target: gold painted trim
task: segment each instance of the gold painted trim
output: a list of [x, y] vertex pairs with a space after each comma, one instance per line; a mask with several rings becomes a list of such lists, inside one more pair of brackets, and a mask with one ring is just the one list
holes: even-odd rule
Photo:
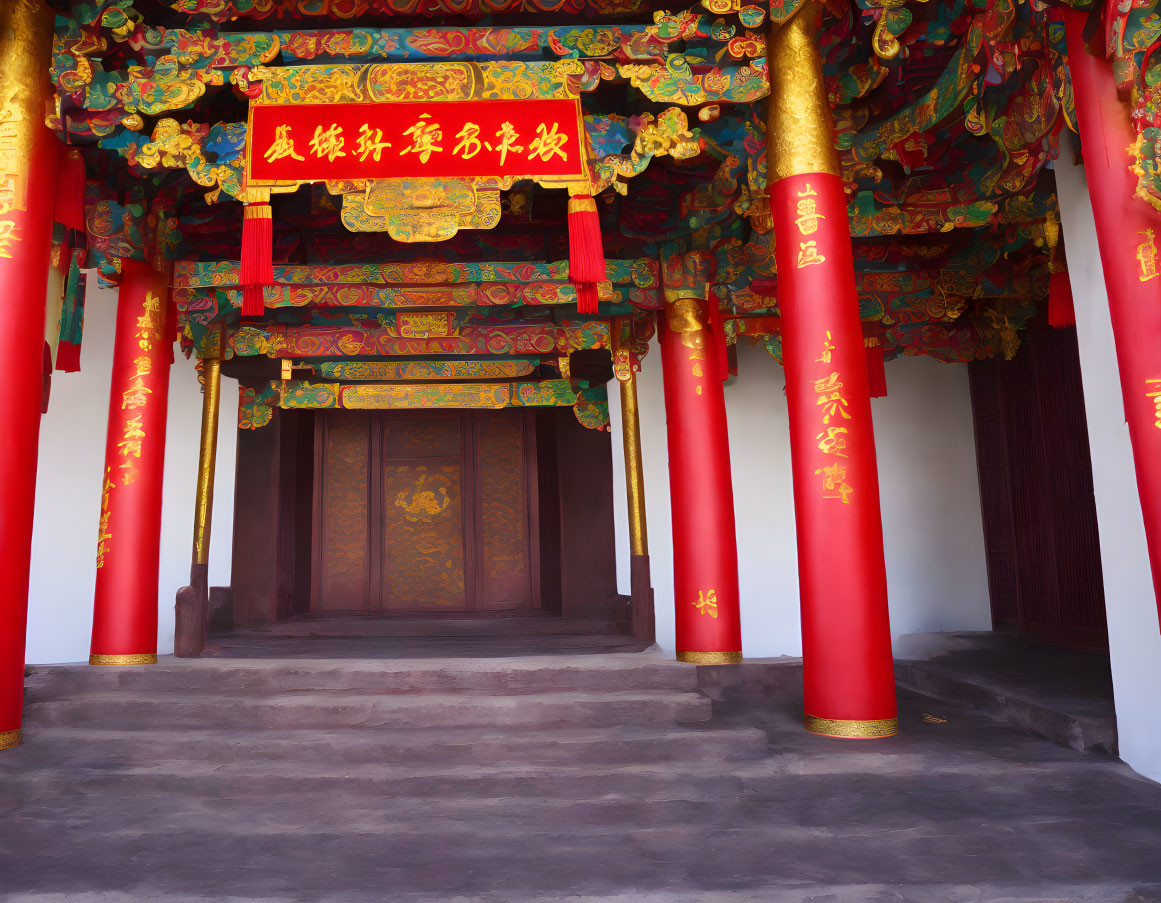
[[702, 665], [719, 664], [736, 664], [742, 661], [742, 651], [730, 652], [677, 651], [677, 661]]
[[214, 352], [216, 356], [204, 359], [204, 384], [197, 484], [195, 498], [195, 511], [192, 558], [195, 565], [203, 565], [208, 563], [219, 424], [220, 378], [221, 363], [220, 356], [221, 327]]
[[21, 745], [23, 741], [21, 728], [14, 731], [0, 732], [0, 751]]
[[621, 406], [623, 450], [625, 463], [627, 498], [631, 553], [636, 556], [648, 556], [648, 541], [644, 489], [643, 464], [639, 419], [636, 374], [632, 372], [631, 365], [628, 379], [619, 382]]
[[157, 664], [157, 657], [156, 653], [144, 653], [142, 654], [91, 654], [89, 661], [90, 666], [113, 666], [136, 665]]
[[853, 738], [872, 739], [889, 737], [896, 734], [898, 730], [897, 718], [870, 720], [841, 720], [820, 718], [805, 714], [804, 725], [807, 731], [824, 736], [840, 738]]
[[766, 112], [767, 140], [766, 154], [769, 186], [786, 177], [808, 173], [841, 174], [835, 143], [835, 132], [816, 39], [819, 27], [820, 6], [813, 0], [809, 0], [786, 24], [772, 24], [767, 37], [770, 91]]

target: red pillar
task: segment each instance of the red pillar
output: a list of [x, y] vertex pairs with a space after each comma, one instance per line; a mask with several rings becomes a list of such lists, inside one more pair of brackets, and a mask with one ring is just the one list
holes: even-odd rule
[[168, 276], [143, 263], [124, 259], [118, 299], [98, 551], [94, 618], [90, 665], [148, 664], [156, 661], [158, 613], [158, 591], [163, 471], [170, 356], [165, 325], [168, 295]]
[[1156, 600], [1161, 614], [1161, 278], [1156, 261], [1161, 240], [1161, 216], [1135, 194], [1137, 177], [1130, 171], [1131, 159], [1127, 149], [1138, 138], [1123, 103], [1118, 99], [1111, 64], [1104, 58], [1087, 54], [1082, 33], [1087, 13], [1064, 10], [1068, 56], [1087, 179], [1107, 291], [1125, 411], [1133, 455]]
[[41, 405], [45, 312], [58, 155], [55, 138], [43, 124], [53, 19], [43, 2], [0, 3], [0, 80], [12, 101], [0, 129], [0, 306], [0, 382], [5, 388], [4, 425], [0, 433], [0, 590], [0, 750], [20, 744], [30, 559]]
[[667, 426], [673, 542], [677, 659], [700, 664], [740, 662], [741, 658], [738, 570], [731, 470], [723, 389], [718, 357], [708, 326], [707, 312], [709, 255], [696, 252], [685, 256], [684, 267], [665, 264], [666, 277], [681, 273], [682, 287], [667, 287], [660, 339]]
[[767, 169], [774, 229], [790, 432], [803, 636], [805, 724], [809, 731], [829, 736], [875, 739], [896, 733], [897, 721], [878, 482], [866, 360], [854, 275], [846, 196], [834, 147], [834, 133], [815, 41], [818, 8], [809, 2], [787, 23], [770, 32], [771, 90], [768, 123]]

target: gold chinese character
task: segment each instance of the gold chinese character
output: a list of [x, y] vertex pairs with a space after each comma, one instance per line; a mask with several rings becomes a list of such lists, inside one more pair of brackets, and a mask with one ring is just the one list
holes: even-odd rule
[[112, 538], [110, 527], [111, 512], [109, 507], [110, 501], [110, 492], [116, 485], [109, 477], [112, 468], [107, 467], [105, 479], [102, 492], [101, 511], [99, 522], [99, 528], [97, 562], [98, 569], [103, 566], [105, 554], [107, 550], [108, 541]]
[[845, 453], [847, 442], [846, 437], [849, 429], [839, 426], [829, 428], [815, 436], [818, 441], [818, 448], [825, 453], [842, 457], [848, 457]]
[[443, 148], [438, 144], [443, 140], [441, 125], [430, 121], [430, 114], [425, 113], [420, 115], [419, 121], [403, 133], [411, 137], [412, 145], [401, 152], [403, 154], [416, 153], [423, 163], [428, 163], [432, 152], [442, 152]]
[[383, 135], [382, 130], [377, 128], [372, 130], [366, 123], [360, 127], [360, 131], [357, 141], [355, 151], [359, 156], [359, 162], [365, 162], [369, 156], [373, 156], [374, 162], [380, 162], [383, 150], [392, 146], [390, 142], [383, 141]]
[[123, 440], [118, 446], [123, 448], [122, 455], [127, 456], [140, 457], [141, 442], [146, 435], [143, 429], [142, 415], [138, 414], [133, 418], [126, 421], [123, 430]]
[[802, 268], [806, 266], [824, 263], [826, 258], [818, 253], [816, 242], [812, 240], [800, 243], [800, 249], [797, 260], [797, 268]]
[[700, 614], [707, 614], [711, 617], [716, 619], [718, 616], [718, 605], [716, 597], [716, 590], [711, 589], [707, 592], [699, 591], [698, 600], [692, 604], [697, 608]]
[[808, 198], [797, 201], [796, 212], [798, 217], [795, 222], [801, 234], [806, 235], [812, 234], [817, 231], [819, 221], [826, 218], [817, 212], [817, 205], [815, 200]]
[[833, 372], [824, 378], [814, 381], [814, 388], [819, 397], [815, 403], [823, 408], [823, 423], [828, 424], [831, 418], [840, 416], [844, 419], [851, 419], [851, 416], [847, 410], [848, 402], [843, 392], [844, 384], [840, 381], [838, 372]]
[[143, 407], [147, 402], [148, 396], [152, 394], [152, 390], [145, 387], [141, 379], [137, 379], [123, 392], [121, 409]]
[[817, 469], [813, 473], [823, 476], [823, 498], [841, 499], [844, 504], [849, 503], [853, 488], [845, 482], [846, 476], [846, 467], [838, 463]]
[[836, 347], [831, 341], [832, 335], [830, 330], [827, 330], [822, 353], [820, 357], [814, 361], [829, 364], [832, 362], [832, 354]]
[[1136, 255], [1140, 268], [1139, 281], [1145, 282], [1156, 278], [1158, 274], [1158, 269], [1156, 260], [1157, 248], [1154, 242], [1154, 231], [1150, 228], [1138, 234], [1145, 235], [1145, 241], [1138, 245]]
[[518, 138], [518, 134], [510, 122], [504, 122], [496, 133], [496, 137], [501, 140], [496, 149], [500, 154], [500, 161], [502, 166], [506, 161], [506, 157], [509, 151], [524, 151], [524, 146], [515, 143]]
[[16, 222], [6, 220], [0, 222], [0, 258], [13, 259], [9, 246], [11, 242], [19, 241], [20, 237], [16, 231]]
[[290, 125], [281, 125], [276, 128], [275, 138], [264, 154], [266, 161], [271, 163], [287, 157], [300, 161], [304, 161], [304, 157], [300, 156], [296, 151], [294, 141], [290, 136]]
[[797, 197], [801, 198], [806, 197], [817, 197], [817, 193], [808, 182], [802, 191], [797, 193]]
[[345, 141], [342, 128], [335, 123], [325, 130], [322, 125], [317, 126], [310, 144], [311, 149], [317, 158], [327, 158], [330, 163], [338, 158], [348, 156], [344, 150]]
[[467, 160], [471, 159], [481, 151], [483, 145], [479, 137], [480, 129], [478, 125], [469, 122], [464, 125], [456, 136], [458, 143], [453, 149], [453, 155], [462, 155], [463, 159]]
[[542, 122], [536, 129], [536, 136], [529, 147], [528, 158], [533, 159], [538, 159], [542, 162], [548, 162], [554, 155], [559, 157], [563, 160], [567, 160], [567, 155], [562, 148], [568, 139], [567, 135], [558, 133], [558, 123], [553, 123], [550, 129]]
[[[1161, 379], [1146, 379], [1146, 397], [1152, 399], [1154, 404], [1155, 427], [1161, 430]], [[1154, 391], [1148, 391], [1151, 387]]]

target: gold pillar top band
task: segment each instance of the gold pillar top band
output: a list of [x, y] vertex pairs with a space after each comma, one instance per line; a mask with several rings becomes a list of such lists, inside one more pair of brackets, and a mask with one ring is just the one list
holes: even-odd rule
[[18, 746], [23, 742], [22, 731], [18, 729], [12, 731], [0, 732], [0, 751]]
[[766, 119], [766, 152], [768, 185], [786, 177], [807, 173], [827, 173], [841, 175], [835, 144], [835, 134], [816, 40], [821, 9], [814, 0], [808, 0], [786, 24], [771, 26], [767, 39], [770, 85]]
[[889, 737], [897, 733], [897, 718], [870, 720], [845, 720], [827, 719], [806, 715], [804, 719], [804, 727], [810, 732], [825, 736], [839, 738], [873, 739]]
[[89, 661], [90, 666], [121, 666], [157, 664], [157, 655], [153, 653], [144, 653], [142, 654], [91, 654]]

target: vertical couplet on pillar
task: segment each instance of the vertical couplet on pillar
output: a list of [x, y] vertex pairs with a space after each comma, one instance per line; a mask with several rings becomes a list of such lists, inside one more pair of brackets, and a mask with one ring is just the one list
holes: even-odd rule
[[809, 1], [788, 23], [771, 28], [768, 40], [771, 88], [767, 120], [767, 171], [774, 228], [791, 443], [803, 639], [805, 723], [808, 730], [828, 736], [870, 738], [893, 735], [897, 728], [878, 480], [864, 344], [855, 283], [846, 198], [834, 144], [834, 132], [815, 39], [821, 8]]
[[667, 426], [673, 542], [677, 659], [700, 664], [736, 663], [742, 660], [737, 553], [731, 470], [722, 378], [708, 325], [707, 301], [712, 260], [706, 252], [688, 252], [683, 258], [663, 260], [666, 305], [661, 322], [661, 352]]
[[90, 665], [148, 664], [156, 662], [162, 491], [170, 354], [166, 328], [168, 275], [142, 262], [123, 260], [116, 318], [111, 390], [97, 557], [97, 574]]
[[45, 313], [58, 156], [55, 136], [44, 126], [53, 25], [52, 12], [42, 0], [8, 0], [0, 5], [0, 79], [6, 102], [0, 114], [0, 314], [0, 381], [6, 389], [5, 422], [0, 441], [0, 598], [0, 750], [20, 744], [30, 560], [41, 406]]
[[1129, 168], [1134, 164], [1127, 149], [1138, 139], [1128, 113], [1118, 96], [1111, 63], [1086, 52], [1083, 31], [1087, 13], [1064, 10], [1069, 64], [1089, 193], [1093, 210], [1114, 336], [1125, 411], [1131, 444], [1156, 600], [1161, 615], [1161, 269], [1158, 265], [1158, 241], [1161, 237], [1161, 216], [1135, 194], [1137, 177]]

